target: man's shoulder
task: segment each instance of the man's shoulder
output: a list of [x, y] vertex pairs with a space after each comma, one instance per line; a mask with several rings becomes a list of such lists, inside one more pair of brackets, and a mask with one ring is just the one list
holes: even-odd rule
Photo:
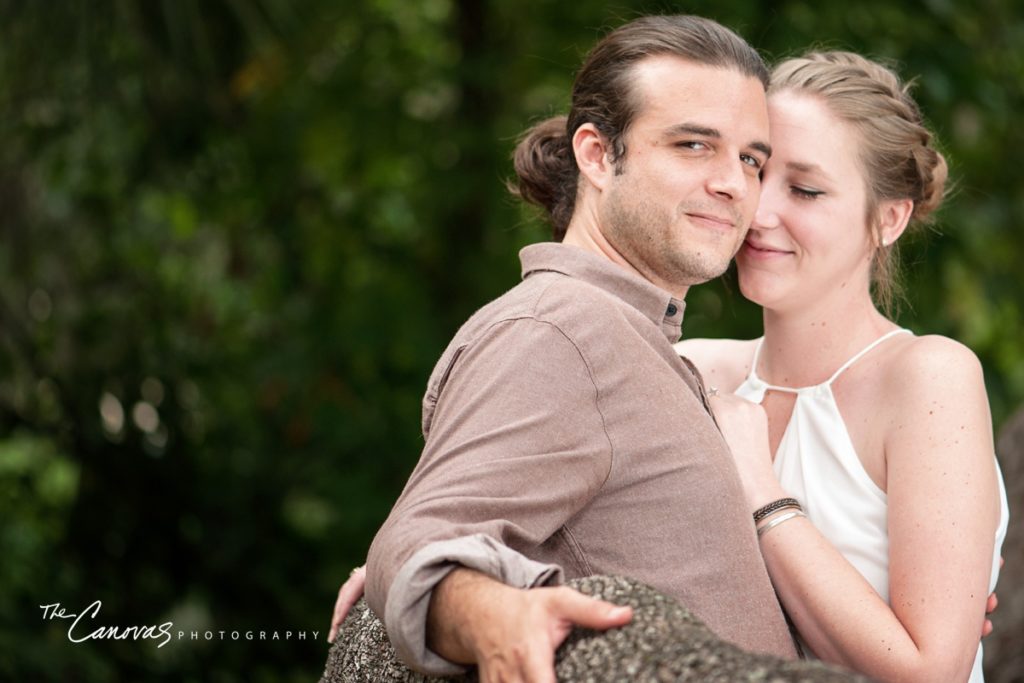
[[476, 311], [462, 326], [453, 340], [454, 345], [466, 345], [501, 323], [522, 320], [533, 320], [540, 324], [551, 325], [568, 334], [582, 316], [594, 319], [603, 308], [616, 306], [614, 297], [601, 288], [582, 280], [552, 271], [535, 273]]
[[475, 312], [459, 329], [439, 359], [429, 383], [437, 391], [446, 380], [452, 368], [461, 358], [482, 356], [492, 360], [530, 357], [536, 363], [552, 350], [551, 346], [564, 342], [575, 349], [581, 360], [594, 345], [596, 336], [607, 338], [608, 312], [616, 306], [614, 298], [602, 289], [586, 282], [554, 271], [535, 273]]
[[537, 314], [541, 301], [545, 299], [549, 290], [558, 290], [575, 285], [573, 279], [554, 272], [546, 272], [533, 275], [481, 307], [466, 320], [456, 333], [439, 359], [434, 375], [445, 374], [450, 366], [470, 347], [505, 343], [519, 346], [539, 338], [536, 332], [538, 327], [557, 328], [546, 316]]
[[580, 288], [572, 278], [552, 272], [535, 274], [481, 308], [464, 323], [442, 354], [429, 378], [423, 406], [423, 434], [429, 433], [437, 402], [452, 378], [490, 377], [514, 375], [524, 368], [550, 367], [553, 376], [567, 374], [571, 368], [590, 376], [584, 369], [587, 365], [578, 336], [571, 328], [572, 315], [551, 315], [547, 292], [557, 290], [556, 298], [567, 297], [565, 290], [586, 293], [588, 286]]

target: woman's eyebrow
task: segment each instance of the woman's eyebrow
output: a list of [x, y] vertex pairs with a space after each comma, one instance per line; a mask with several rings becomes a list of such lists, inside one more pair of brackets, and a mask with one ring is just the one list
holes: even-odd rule
[[832, 180], [831, 176], [819, 165], [812, 163], [792, 161], [789, 161], [785, 164], [787, 169], [799, 172], [812, 173], [822, 176], [827, 180]]

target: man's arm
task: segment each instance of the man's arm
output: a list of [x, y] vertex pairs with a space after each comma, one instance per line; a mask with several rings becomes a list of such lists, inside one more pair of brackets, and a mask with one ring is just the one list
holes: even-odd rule
[[589, 367], [574, 344], [553, 325], [528, 318], [498, 323], [467, 345], [451, 366], [434, 372], [447, 380], [440, 390], [423, 455], [394, 509], [375, 539], [368, 556], [367, 601], [383, 621], [399, 656], [410, 666], [434, 674], [449, 675], [462, 670], [436, 655], [426, 644], [426, 621], [433, 589], [457, 566], [469, 567], [516, 588], [536, 587], [560, 580], [561, 568], [536, 562], [523, 555], [541, 547], [600, 490], [611, 469], [611, 446], [605, 434], [597, 389]]
[[450, 661], [478, 665], [481, 681], [554, 681], [554, 653], [575, 625], [600, 630], [626, 625], [632, 617], [632, 610], [588, 597], [568, 587], [539, 588], [530, 590], [512, 588], [476, 571], [460, 568], [451, 572], [433, 591], [428, 615], [427, 642], [431, 649]]

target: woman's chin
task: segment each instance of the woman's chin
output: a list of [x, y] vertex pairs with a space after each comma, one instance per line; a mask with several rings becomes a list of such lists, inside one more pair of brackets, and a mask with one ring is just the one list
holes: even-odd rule
[[765, 307], [774, 299], [777, 292], [773, 292], [776, 288], [769, 286], [767, 283], [761, 282], [759, 278], [744, 277], [741, 270], [738, 280], [740, 292], [744, 298], [760, 306]]

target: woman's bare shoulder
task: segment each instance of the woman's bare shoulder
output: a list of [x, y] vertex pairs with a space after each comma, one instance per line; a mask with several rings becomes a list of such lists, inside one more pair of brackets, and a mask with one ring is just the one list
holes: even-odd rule
[[980, 362], [972, 350], [958, 341], [939, 335], [912, 336], [889, 357], [885, 374], [893, 387], [902, 387], [904, 391], [929, 393], [936, 390], [983, 388], [983, 374]]
[[696, 338], [679, 341], [674, 347], [678, 354], [688, 359], [695, 364], [703, 376], [705, 383], [710, 386], [715, 386], [724, 391], [732, 392], [745, 380], [750, 371], [750, 366], [758, 340], [709, 339]]
[[939, 335], [927, 335], [908, 339], [891, 353], [881, 369], [883, 373], [885, 413], [889, 415], [894, 425], [906, 425], [908, 420], [934, 424], [935, 416], [944, 415], [951, 419], [958, 417], [970, 418], [980, 426], [989, 426], [990, 416], [982, 366], [974, 352], [962, 343]]

